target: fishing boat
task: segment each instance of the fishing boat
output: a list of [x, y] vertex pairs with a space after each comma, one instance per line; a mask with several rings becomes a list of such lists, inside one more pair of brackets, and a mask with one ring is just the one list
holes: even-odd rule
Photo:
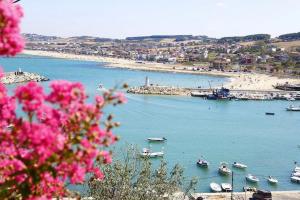
[[222, 162], [219, 168], [219, 173], [223, 175], [227, 175], [231, 174], [231, 170], [228, 168], [227, 163], [223, 162]]
[[142, 153], [141, 154], [142, 157], [148, 157], [153, 158], [158, 157], [162, 157], [164, 156], [164, 152], [163, 151], [157, 152], [151, 152], [151, 150], [146, 148], [144, 148]]
[[300, 183], [300, 177], [292, 176], [291, 177], [291, 181], [296, 183]]
[[222, 190], [221, 186], [219, 184], [212, 182], [211, 184], [210, 182], [210, 187], [213, 192], [221, 192]]
[[258, 190], [254, 187], [250, 187], [244, 186], [243, 189], [245, 192], [255, 192]]
[[270, 175], [267, 179], [269, 183], [273, 184], [277, 184], [278, 182], [279, 181], [275, 178], [271, 176]]
[[199, 159], [197, 162], [197, 165], [200, 167], [207, 168], [209, 166], [209, 162], [208, 161], [203, 159]]
[[246, 176], [246, 180], [250, 182], [255, 183], [259, 182], [259, 178], [256, 177], [256, 176], [249, 174]]
[[222, 190], [226, 192], [231, 192], [232, 190], [232, 185], [228, 183], [222, 183], [221, 186]]
[[243, 169], [247, 168], [247, 165], [241, 163], [235, 162], [231, 165], [234, 167], [239, 169]]
[[275, 115], [275, 113], [271, 112], [266, 112], [265, 115]]
[[291, 105], [285, 109], [288, 111], [300, 111], [300, 106], [295, 106]]
[[150, 142], [165, 142], [163, 141], [168, 140], [164, 137], [160, 138], [148, 138], [146, 139]]

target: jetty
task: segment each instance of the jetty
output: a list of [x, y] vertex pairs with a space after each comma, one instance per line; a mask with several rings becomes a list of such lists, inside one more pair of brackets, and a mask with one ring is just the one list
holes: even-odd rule
[[[127, 93], [137, 94], [150, 95], [167, 95], [188, 96], [199, 97], [208, 99], [213, 94], [216, 89], [187, 88], [183, 88], [171, 86], [147, 85], [143, 85], [145, 86], [132, 87], [127, 90]], [[255, 90], [230, 90], [230, 94], [228, 94], [228, 98], [223, 98], [225, 99], [248, 100], [300, 100], [300, 92], [294, 91], [289, 91], [271, 90], [267, 91]]]
[[49, 78], [43, 76], [35, 73], [25, 72], [23, 72], [20, 68], [18, 71], [14, 72], [8, 72], [4, 73], [4, 75], [0, 80], [3, 84], [10, 84], [21, 83], [33, 81], [40, 82], [45, 81], [49, 81]]

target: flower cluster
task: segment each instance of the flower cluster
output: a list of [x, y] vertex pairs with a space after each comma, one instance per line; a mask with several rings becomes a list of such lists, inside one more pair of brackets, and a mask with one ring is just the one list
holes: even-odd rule
[[14, 4], [12, 0], [0, 0], [0, 55], [4, 55], [13, 56], [22, 51], [24, 46], [24, 41], [21, 35], [20, 34], [20, 27], [19, 29], [20, 20], [23, 15], [23, 14], [22, 10], [20, 6], [16, 4]]
[[[112, 121], [112, 116], [104, 117], [102, 111], [103, 107], [109, 104], [118, 104], [127, 101], [120, 93], [107, 92], [102, 96], [97, 96], [93, 104], [86, 103], [88, 96], [85, 94], [83, 86], [79, 83], [74, 83], [66, 81], [55, 81], [50, 84], [51, 91], [49, 94], [45, 94], [42, 87], [35, 82], [31, 82], [16, 89], [14, 95], [9, 96], [4, 86], [0, 83], [0, 198], [15, 197], [10, 195], [19, 195], [24, 199], [33, 199], [40, 198], [49, 199], [56, 196], [61, 196], [65, 194], [65, 184], [68, 182], [74, 184], [82, 183], [85, 179], [86, 174], [90, 173], [94, 174], [95, 178], [102, 179], [103, 175], [99, 168], [95, 166], [95, 160], [102, 161], [103, 165], [111, 162], [111, 154], [104, 149], [116, 141], [117, 137], [111, 133], [111, 129], [119, 124]], [[18, 116], [16, 110], [19, 106], [25, 115]], [[105, 126], [100, 126], [100, 121], [104, 121]]]

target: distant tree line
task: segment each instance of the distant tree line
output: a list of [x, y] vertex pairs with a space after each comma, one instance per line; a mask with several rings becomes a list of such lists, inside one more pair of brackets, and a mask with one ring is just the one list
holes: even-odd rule
[[230, 43], [243, 42], [254, 41], [258, 41], [262, 40], [265, 41], [270, 40], [271, 36], [272, 35], [266, 34], [257, 34], [253, 35], [242, 36], [228, 37], [224, 37], [218, 40], [219, 43]]
[[292, 33], [281, 35], [277, 38], [287, 41], [295, 40], [299, 40], [300, 38], [300, 32], [296, 33]]

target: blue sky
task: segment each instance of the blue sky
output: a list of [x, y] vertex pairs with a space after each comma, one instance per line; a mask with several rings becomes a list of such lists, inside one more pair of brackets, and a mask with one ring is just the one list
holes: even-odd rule
[[284, 33], [296, 32], [300, 32], [300, 0], [22, 0], [21, 3], [25, 12], [25, 16], [22, 22], [22, 32], [27, 33], [33, 33], [62, 36], [73, 36], [86, 35], [115, 38], [124, 38], [128, 36], [134, 36], [160, 34], [180, 34], [207, 35], [213, 37], [220, 37], [238, 35], [244, 35], [256, 33], [268, 33], [273, 36], [277, 36]]

